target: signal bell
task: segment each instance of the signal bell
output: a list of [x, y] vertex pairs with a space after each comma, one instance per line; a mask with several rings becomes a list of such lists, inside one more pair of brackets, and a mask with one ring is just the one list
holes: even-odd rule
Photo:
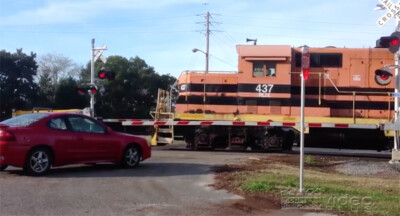
[[376, 83], [382, 86], [388, 85], [390, 83], [393, 76], [393, 75], [389, 70], [389, 69], [384, 67], [384, 68], [376, 70], [375, 73], [375, 79]]
[[376, 48], [388, 48], [390, 52], [395, 53], [399, 50], [400, 46], [400, 32], [395, 32], [390, 35], [392, 36], [386, 36], [382, 37], [376, 41]]

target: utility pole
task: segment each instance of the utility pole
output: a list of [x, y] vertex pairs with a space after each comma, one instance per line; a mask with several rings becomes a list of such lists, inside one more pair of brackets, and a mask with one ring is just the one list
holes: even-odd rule
[[211, 30], [210, 31], [210, 26], [211, 22], [210, 21], [211, 15], [208, 11], [205, 15], [206, 22], [205, 23], [206, 28], [205, 32], [206, 40], [206, 51], [203, 51], [199, 49], [195, 48], [191, 51], [194, 52], [203, 52], [201, 53], [205, 54], [205, 69], [203, 83], [204, 81], [203, 92], [203, 99], [204, 109], [203, 111], [205, 112], [206, 93], [206, 81], [207, 75], [209, 72], [209, 37]]
[[205, 73], [208, 73], [209, 67], [209, 41], [210, 27], [209, 29], [210, 23], [210, 14], [208, 11], [206, 14], [206, 54], [205, 52], [206, 58], [206, 68]]
[[210, 22], [210, 14], [208, 11], [206, 14], [206, 44], [205, 61], [206, 61], [205, 64], [204, 82], [204, 84], [203, 88], [204, 88], [203, 96], [204, 112], [205, 112], [206, 93], [206, 78], [209, 71], [209, 40], [210, 28], [209, 30]]

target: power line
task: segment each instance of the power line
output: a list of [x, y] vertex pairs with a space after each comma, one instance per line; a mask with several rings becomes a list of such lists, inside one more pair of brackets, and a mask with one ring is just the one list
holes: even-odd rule
[[[308, 20], [302, 20], [302, 22], [307, 24], [310, 23], [316, 23], [333, 25], [337, 25], [344, 26], [344, 25], [351, 26], [367, 26], [376, 27], [376, 24], [366, 24], [360, 23], [342, 22], [336, 22], [322, 21], [318, 19], [312, 19]], [[255, 19], [259, 19], [259, 17], [241, 16], [226, 16], [224, 17], [233, 18], [240, 18], [240, 20], [247, 24], [249, 23], [243, 19], [250, 19], [254, 20]], [[272, 18], [268, 18], [268, 20], [270, 23], [274, 23], [274, 21], [292, 21], [297, 23], [300, 21], [297, 19], [292, 19]]]

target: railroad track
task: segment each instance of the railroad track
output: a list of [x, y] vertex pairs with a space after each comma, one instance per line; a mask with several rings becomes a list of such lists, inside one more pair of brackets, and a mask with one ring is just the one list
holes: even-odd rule
[[[370, 158], [374, 158], [391, 159], [391, 151], [384, 151], [378, 152], [375, 150], [368, 150], [346, 149], [342, 149], [320, 148], [306, 147], [304, 151], [305, 155], [312, 155], [331, 156], [354, 157]], [[184, 145], [172, 145], [170, 146], [155, 147], [155, 149], [162, 150], [168, 150], [189, 151], [194, 151], [189, 149]], [[256, 150], [252, 151], [236, 150], [216, 149], [212, 150], [208, 149], [201, 149], [197, 151], [224, 152], [231, 152], [238, 153], [236, 152], [257, 153], [265, 152]], [[265, 153], [269, 153], [294, 154], [299, 154], [301, 148], [297, 147], [293, 147], [293, 150], [289, 152], [270, 151]]]

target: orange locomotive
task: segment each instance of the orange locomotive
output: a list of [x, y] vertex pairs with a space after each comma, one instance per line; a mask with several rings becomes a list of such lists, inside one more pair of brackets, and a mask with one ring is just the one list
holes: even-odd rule
[[[378, 124], [390, 121], [393, 115], [393, 99], [390, 94], [394, 91], [394, 81], [389, 84], [391, 77], [375, 75], [375, 71], [394, 62], [393, 55], [386, 49], [372, 48], [310, 48], [310, 74], [305, 83], [305, 122], [313, 123], [352, 124], [352, 128], [337, 128], [311, 127], [307, 128], [306, 145], [331, 146], [342, 148], [383, 148], [390, 140], [387, 134], [379, 129]], [[301, 48], [293, 48], [289, 46], [263, 45], [238, 45], [238, 72], [211, 72], [186, 71], [182, 73], [177, 82], [178, 96], [173, 114], [174, 120], [200, 121], [198, 120], [255, 122], [300, 122], [300, 90]], [[266, 149], [290, 149], [295, 139], [297, 131], [292, 127], [222, 126], [175, 126], [173, 134], [177, 135], [181, 134], [192, 148], [206, 147], [228, 147], [237, 146]], [[367, 131], [362, 125], [377, 125]], [[160, 115], [155, 119], [160, 120]]]

